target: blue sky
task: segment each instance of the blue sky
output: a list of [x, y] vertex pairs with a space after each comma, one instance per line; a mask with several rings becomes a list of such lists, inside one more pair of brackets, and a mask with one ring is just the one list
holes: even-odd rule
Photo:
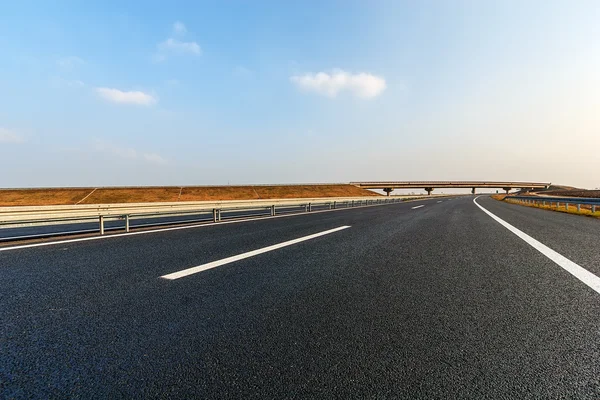
[[594, 1], [435, 1], [175, 2], [14, 2], [3, 4], [0, 27], [0, 187], [277, 183], [439, 179], [540, 180], [591, 188], [600, 186], [600, 41], [600, 2]]

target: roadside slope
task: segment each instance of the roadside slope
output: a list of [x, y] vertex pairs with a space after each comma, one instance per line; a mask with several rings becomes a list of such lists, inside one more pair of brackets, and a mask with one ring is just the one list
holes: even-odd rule
[[44, 188], [22, 189], [0, 189], [0, 206], [72, 205], [77, 204], [98, 204], [154, 202], [200, 201], [266, 199], [283, 198], [340, 197], [381, 196], [376, 193], [347, 184], [333, 184], [331, 185], [303, 185], [207, 186], [171, 187], [117, 187], [95, 188]]

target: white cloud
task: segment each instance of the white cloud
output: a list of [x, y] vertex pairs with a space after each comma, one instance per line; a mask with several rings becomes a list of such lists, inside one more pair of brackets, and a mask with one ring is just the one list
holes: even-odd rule
[[169, 79], [164, 82], [164, 84], [167, 86], [171, 88], [177, 87], [181, 85], [181, 83], [179, 80], [175, 79]]
[[61, 68], [68, 70], [74, 69], [76, 67], [84, 64], [86, 62], [80, 58], [76, 56], [67, 56], [69, 57], [65, 57], [59, 58], [56, 62], [56, 64]]
[[168, 162], [163, 157], [155, 153], [144, 153], [143, 155], [143, 159], [149, 162], [159, 164], [165, 164]]
[[16, 144], [24, 142], [24, 138], [20, 135], [13, 131], [0, 127], [0, 143], [11, 143]]
[[290, 77], [291, 81], [302, 90], [313, 92], [330, 97], [336, 97], [341, 91], [350, 91], [354, 96], [366, 99], [370, 99], [379, 96], [386, 88], [386, 82], [384, 78], [363, 72], [354, 74], [342, 70], [336, 69], [329, 73], [325, 72], [319, 72], [315, 74], [308, 73], [303, 75], [297, 75]]
[[187, 29], [184, 23], [180, 22], [181, 21], [176, 21], [173, 25], [173, 30], [174, 34], [180, 35], [184, 35], [187, 33]]
[[172, 27], [172, 36], [157, 44], [157, 50], [151, 59], [155, 62], [164, 62], [170, 54], [185, 54], [199, 56], [202, 54], [202, 50], [199, 44], [194, 41], [183, 41], [174, 37], [178, 37], [181, 38], [187, 34], [187, 28], [184, 23], [180, 21], [176, 21]]
[[236, 66], [233, 70], [233, 75], [240, 78], [247, 78], [253, 75], [253, 72], [249, 69], [243, 66]]
[[71, 80], [65, 79], [61, 77], [55, 77], [50, 80], [50, 85], [54, 88], [60, 89], [61, 88], [80, 88], [85, 87], [85, 83], [79, 80]]
[[139, 91], [122, 91], [117, 89], [111, 88], [95, 88], [96, 92], [104, 99], [114, 103], [121, 104], [130, 104], [148, 106], [156, 104], [158, 100], [155, 96]]
[[163, 165], [167, 164], [167, 160], [163, 157], [156, 153], [152, 153], [140, 152], [134, 149], [130, 148], [122, 147], [106, 142], [102, 140], [94, 140], [94, 147], [96, 151], [107, 153], [114, 155], [121, 158], [132, 160], [142, 160], [150, 163]]
[[152, 57], [152, 61], [156, 63], [160, 63], [166, 60], [166, 55], [161, 53], [155, 53]]
[[186, 53], [196, 55], [201, 55], [202, 52], [200, 46], [195, 42], [183, 42], [172, 38], [170, 38], [158, 44], [159, 50], [163, 52], [170, 52], [182, 54]]
[[74, 80], [70, 81], [67, 81], [66, 83], [68, 87], [73, 87], [80, 88], [85, 86], [84, 82], [83, 82], [79, 80]]

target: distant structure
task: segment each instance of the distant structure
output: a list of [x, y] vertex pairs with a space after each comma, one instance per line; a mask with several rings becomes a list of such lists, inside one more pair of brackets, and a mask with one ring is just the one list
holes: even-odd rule
[[476, 188], [487, 188], [502, 189], [508, 194], [511, 189], [519, 189], [523, 191], [530, 191], [550, 188], [551, 183], [527, 182], [508, 182], [474, 181], [384, 181], [382, 182], [351, 182], [352, 185], [365, 189], [381, 189], [389, 196], [394, 189], [412, 189], [416, 188], [423, 189], [430, 195], [435, 188], [470, 188], [472, 194], [476, 194]]

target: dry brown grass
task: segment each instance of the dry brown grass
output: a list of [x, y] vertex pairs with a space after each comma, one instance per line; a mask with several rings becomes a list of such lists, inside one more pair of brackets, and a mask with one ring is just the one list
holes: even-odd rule
[[195, 201], [228, 200], [243, 200], [256, 199], [258, 198], [251, 186], [229, 186], [225, 187], [186, 187], [182, 189], [180, 201]]
[[526, 203], [521, 203], [514, 200], [507, 199], [506, 201], [514, 204], [518, 204], [524, 206], [538, 208], [547, 210], [551, 211], [560, 212], [579, 215], [589, 216], [593, 217], [600, 218], [600, 207], [596, 206], [596, 212], [592, 214], [591, 205], [581, 205], [579, 212], [577, 209], [577, 205], [569, 204], [568, 210], [565, 206], [564, 202], [561, 202], [558, 208], [555, 201], [553, 206], [548, 200], [547, 205], [539, 204], [541, 205]]
[[31, 205], [31, 206], [52, 204], [53, 205], [71, 205], [76, 203], [82, 199], [92, 191], [92, 188], [87, 188], [83, 189], [6, 189], [0, 190], [0, 206], [8, 206]]
[[288, 186], [229, 186], [197, 187], [166, 187], [110, 188], [99, 188], [89, 195], [95, 189], [91, 188], [63, 189], [6, 189], [0, 190], [0, 206], [72, 205], [77, 203], [84, 204], [100, 204], [123, 203], [194, 201], [239, 200], [285, 198], [338, 197], [381, 196], [376, 193], [350, 185], [290, 185]]
[[503, 199], [508, 195], [495, 194], [497, 195], [494, 195], [490, 196], [494, 199], [501, 201], [505, 200]]
[[101, 188], [97, 190], [80, 204], [101, 204], [124, 203], [164, 202], [176, 202], [181, 188], [175, 187], [158, 187], [156, 188]]

